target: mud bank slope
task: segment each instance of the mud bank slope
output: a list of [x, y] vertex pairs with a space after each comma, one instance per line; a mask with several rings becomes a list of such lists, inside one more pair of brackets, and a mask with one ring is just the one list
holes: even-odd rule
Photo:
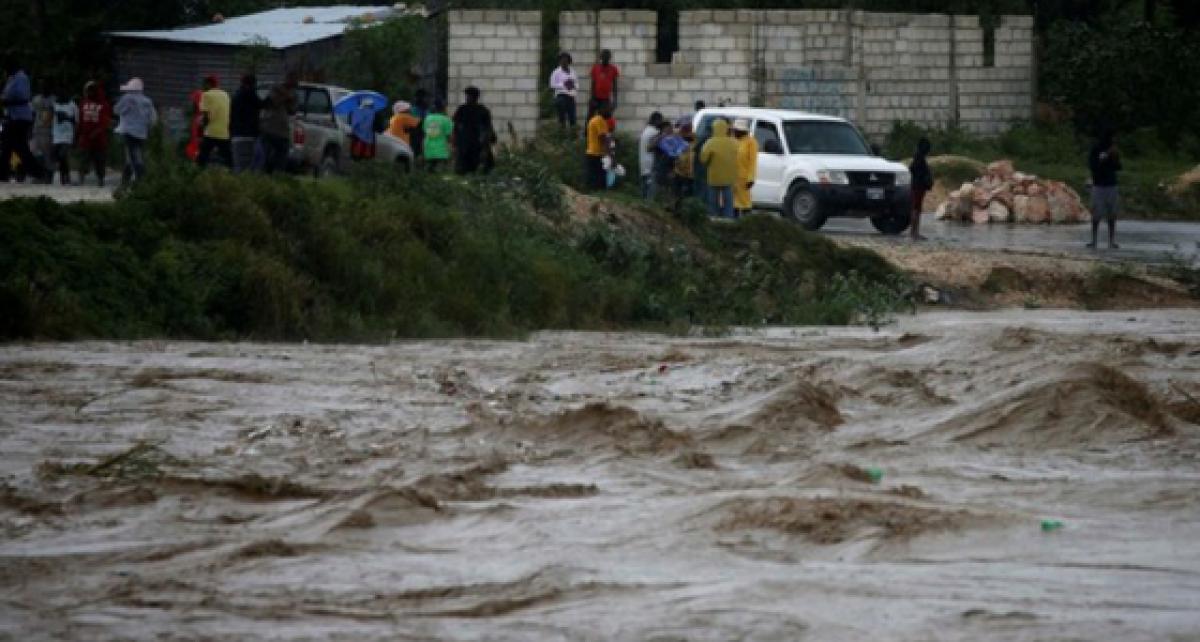
[[[1093, 313], [1059, 311], [921, 314], [877, 334], [864, 329], [771, 329], [714, 340], [630, 334], [546, 333], [525, 342], [447, 341], [356, 347], [153, 342], [11, 345], [0, 350], [0, 635], [18, 638], [152, 639], [177, 637], [552, 640], [665, 639], [1163, 639], [1200, 630], [1200, 472], [1200, 311]], [[1063, 528], [1043, 533], [1042, 520], [1061, 520]]]

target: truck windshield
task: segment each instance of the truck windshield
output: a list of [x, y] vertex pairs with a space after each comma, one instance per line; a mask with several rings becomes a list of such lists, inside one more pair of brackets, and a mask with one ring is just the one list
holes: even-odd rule
[[820, 121], [788, 121], [783, 124], [790, 154], [829, 154], [852, 155], [871, 155], [871, 151], [866, 142], [855, 128], [847, 123]]

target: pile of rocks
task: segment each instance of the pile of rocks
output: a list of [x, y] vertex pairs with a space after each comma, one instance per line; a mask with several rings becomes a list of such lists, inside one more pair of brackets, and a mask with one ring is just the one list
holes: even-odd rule
[[1063, 182], [1039, 179], [1035, 176], [1015, 171], [1011, 161], [997, 161], [988, 165], [985, 175], [971, 183], [966, 183], [948, 195], [948, 199], [937, 210], [937, 219], [983, 223], [1074, 223], [1088, 221], [1090, 216], [1078, 194]]

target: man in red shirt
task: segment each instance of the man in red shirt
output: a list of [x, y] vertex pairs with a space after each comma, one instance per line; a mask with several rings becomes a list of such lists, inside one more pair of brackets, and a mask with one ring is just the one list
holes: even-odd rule
[[97, 176], [98, 184], [103, 187], [105, 180], [109, 130], [112, 117], [112, 109], [104, 94], [103, 87], [98, 81], [88, 81], [84, 87], [84, 98], [80, 106], [80, 119], [78, 135], [78, 146], [88, 159], [80, 170], [80, 184], [83, 183], [89, 169], [94, 170]]
[[588, 122], [602, 105], [610, 105], [615, 113], [617, 107], [619, 68], [611, 63], [612, 55], [610, 50], [604, 49], [600, 55], [600, 62], [591, 67], [591, 97], [589, 104]]

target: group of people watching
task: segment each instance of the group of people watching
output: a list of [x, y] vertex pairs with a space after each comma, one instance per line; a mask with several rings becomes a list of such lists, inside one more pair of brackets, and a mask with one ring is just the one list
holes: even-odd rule
[[[62, 185], [75, 184], [71, 173], [72, 157], [84, 160], [78, 171], [78, 185], [93, 171], [98, 185], [105, 185], [110, 134], [120, 136], [125, 152], [123, 181], [140, 180], [146, 173], [146, 142], [160, 117], [154, 103], [146, 94], [144, 81], [135, 77], [120, 86], [121, 95], [114, 105], [107, 100], [102, 82], [88, 81], [78, 102], [64, 86], [52, 89], [43, 81], [35, 94], [29, 74], [12, 60], [4, 65], [2, 98], [4, 114], [0, 140], [0, 182], [7, 182], [15, 172], [17, 179], [50, 183], [56, 174]], [[216, 74], [204, 77], [201, 88], [191, 94], [192, 116], [184, 155], [202, 168], [217, 163], [235, 172], [260, 171], [268, 173], [287, 170], [299, 79], [291, 73], [284, 82], [276, 84], [262, 97], [255, 75], [244, 75], [232, 96], [223, 89]], [[442, 171], [452, 160], [458, 173], [489, 171], [494, 164], [492, 148], [496, 140], [489, 109], [480, 102], [481, 92], [475, 87], [466, 88], [465, 101], [450, 119], [442, 99], [430, 100], [426, 91], [418, 90], [412, 102], [395, 101], [385, 127], [377, 127], [376, 108], [366, 99], [349, 116], [352, 160], [373, 159], [377, 135], [385, 133], [407, 143], [418, 166], [432, 172]]]
[[[654, 199], [661, 189], [671, 190], [677, 209], [685, 197], [696, 196], [703, 200], [713, 214], [734, 219], [752, 208], [750, 191], [756, 178], [758, 146], [745, 121], [716, 121], [709, 137], [698, 142], [693, 131], [692, 114], [673, 121], [654, 111], [638, 140], [639, 176], [643, 198]], [[616, 161], [615, 112], [621, 70], [613, 63], [611, 50], [603, 50], [590, 71], [591, 84], [585, 130], [585, 181], [590, 188], [598, 190], [609, 189], [623, 175], [624, 169]], [[562, 52], [549, 80], [549, 86], [554, 95], [555, 112], [560, 126], [572, 128], [576, 126], [576, 101], [579, 83], [570, 53]], [[697, 113], [706, 107], [702, 100], [693, 105]]]
[[122, 137], [126, 155], [124, 178], [129, 181], [145, 174], [144, 144], [158, 116], [154, 105], [144, 94], [142, 81], [136, 78], [121, 86], [122, 95], [114, 106], [107, 100], [102, 83], [90, 80], [83, 86], [82, 99], [78, 103], [66, 87], [53, 88], [43, 81], [35, 95], [28, 72], [16, 60], [5, 64], [3, 89], [0, 93], [4, 109], [3, 130], [0, 134], [0, 183], [8, 182], [14, 171], [12, 159], [16, 159], [18, 181], [30, 177], [38, 182], [51, 183], [56, 171], [61, 185], [71, 185], [71, 157], [76, 154], [84, 159], [78, 173], [78, 182], [83, 185], [89, 173], [94, 172], [98, 185], [105, 185], [110, 131], [114, 117], [118, 123], [112, 132]]

